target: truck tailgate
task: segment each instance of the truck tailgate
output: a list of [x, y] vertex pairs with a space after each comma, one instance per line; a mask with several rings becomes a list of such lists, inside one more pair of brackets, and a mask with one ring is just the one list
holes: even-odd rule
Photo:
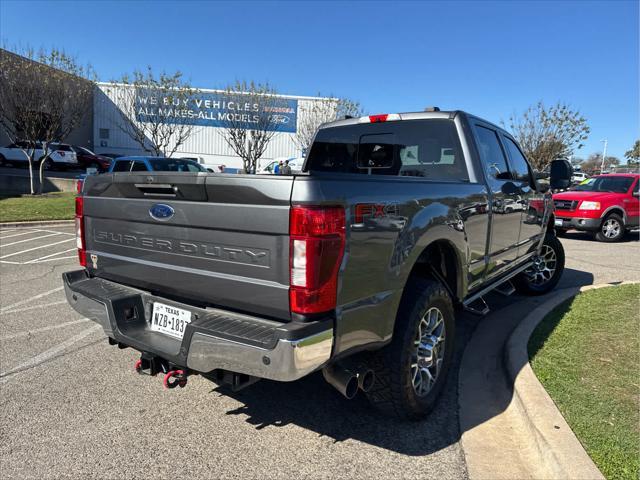
[[188, 300], [196, 304], [234, 309], [285, 320], [289, 318], [289, 211], [293, 177], [222, 175], [164, 172], [144, 172], [90, 176], [84, 186], [84, 211], [87, 258], [87, 268], [93, 275], [149, 291], [156, 295]]

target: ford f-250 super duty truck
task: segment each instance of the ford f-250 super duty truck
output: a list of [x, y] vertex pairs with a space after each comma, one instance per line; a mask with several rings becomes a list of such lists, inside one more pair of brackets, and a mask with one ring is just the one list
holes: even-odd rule
[[[513, 137], [499, 127], [463, 112], [434, 110], [417, 113], [375, 115], [323, 124], [317, 133], [301, 175], [274, 176], [160, 172], [112, 173], [87, 177], [76, 203], [78, 251], [82, 269], [63, 274], [68, 301], [77, 311], [101, 325], [112, 344], [142, 352], [135, 369], [141, 373], [164, 374], [165, 387], [185, 386], [188, 375], [197, 374], [240, 389], [260, 378], [289, 382], [321, 369], [326, 379], [349, 399], [362, 389], [376, 407], [403, 418], [421, 418], [432, 408], [452, 363], [456, 310], [467, 309], [481, 314], [488, 309], [482, 297], [494, 288], [540, 295], [556, 286], [564, 267], [564, 250], [555, 236], [551, 197], [538, 186], [529, 165]], [[571, 168], [565, 160], [552, 164], [551, 187], [564, 189], [570, 185]], [[524, 207], [512, 210], [494, 207], [515, 201]]]

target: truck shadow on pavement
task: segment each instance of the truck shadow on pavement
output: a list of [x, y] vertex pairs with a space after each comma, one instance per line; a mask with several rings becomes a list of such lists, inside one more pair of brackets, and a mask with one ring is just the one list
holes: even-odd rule
[[[242, 403], [238, 408], [228, 411], [227, 415], [245, 416], [245, 421], [259, 430], [271, 427], [282, 427], [292, 424], [332, 439], [337, 443], [347, 440], [356, 440], [405, 455], [417, 456], [426, 455], [456, 445], [461, 437], [460, 410], [469, 406], [460, 404], [458, 388], [461, 362], [465, 348], [472, 337], [477, 326], [483, 321], [502, 317], [501, 311], [513, 318], [504, 318], [505, 322], [515, 326], [530, 310], [528, 303], [531, 297], [506, 297], [493, 293], [486, 298], [493, 312], [483, 318], [462, 312], [458, 314], [456, 337], [456, 350], [452, 367], [443, 392], [434, 410], [425, 420], [416, 422], [404, 422], [379, 415], [368, 402], [364, 394], [360, 393], [352, 400], [346, 400], [325, 381], [320, 373], [315, 373], [296, 382], [282, 383], [263, 380], [239, 392], [233, 392], [225, 387], [216, 387], [212, 391], [227, 395]], [[513, 386], [508, 384], [501, 395], [486, 403], [479, 399], [464, 400], [473, 404], [475, 422], [465, 428], [471, 428], [499, 414], [507, 408], [513, 395]], [[560, 288], [592, 284], [593, 274], [567, 268]], [[502, 365], [499, 361], [493, 368], [503, 378]], [[538, 302], [544, 301], [544, 297], [537, 297]]]

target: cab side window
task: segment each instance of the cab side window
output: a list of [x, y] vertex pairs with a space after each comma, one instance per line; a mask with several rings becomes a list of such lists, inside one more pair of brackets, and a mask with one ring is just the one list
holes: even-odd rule
[[476, 125], [476, 131], [480, 156], [485, 166], [488, 175], [499, 180], [507, 180], [511, 179], [511, 175], [509, 171], [506, 158], [501, 146], [496, 132], [491, 129]]
[[117, 160], [112, 171], [115, 172], [128, 172], [130, 168], [131, 162], [132, 161], [126, 160]]
[[132, 166], [131, 171], [146, 171], [148, 170], [144, 162], [139, 161], [135, 161]]
[[528, 162], [514, 141], [507, 137], [503, 137], [505, 146], [508, 152], [510, 158], [513, 171], [514, 180], [531, 183], [531, 177]]

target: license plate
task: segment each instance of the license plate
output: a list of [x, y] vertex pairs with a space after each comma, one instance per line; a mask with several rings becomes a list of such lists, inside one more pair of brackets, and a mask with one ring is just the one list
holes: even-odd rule
[[555, 226], [562, 226], [563, 224], [563, 220], [561, 219], [557, 219], [556, 217], [555, 222]]
[[191, 321], [191, 313], [187, 310], [182, 309], [156, 302], [153, 305], [153, 309], [150, 326], [152, 330], [180, 339], [182, 339], [187, 326]]

